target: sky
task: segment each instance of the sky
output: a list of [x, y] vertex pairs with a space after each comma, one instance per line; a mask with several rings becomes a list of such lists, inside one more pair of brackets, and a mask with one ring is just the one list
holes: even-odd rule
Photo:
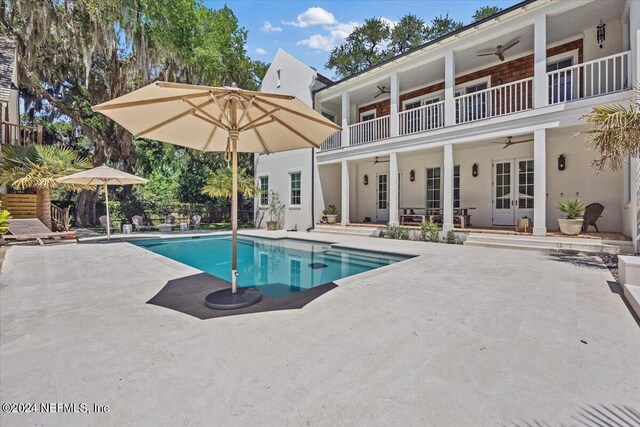
[[379, 17], [386, 19], [391, 25], [405, 15], [414, 14], [428, 22], [435, 16], [448, 14], [454, 20], [469, 24], [476, 9], [486, 5], [508, 7], [519, 2], [519, 0], [424, 0], [395, 1], [383, 0], [353, 1], [340, 0], [324, 1], [264, 0], [247, 0], [229, 1], [205, 0], [205, 6], [216, 9], [228, 5], [238, 17], [240, 25], [248, 30], [247, 53], [251, 58], [269, 63], [280, 47], [326, 76], [333, 79], [334, 73], [324, 67], [331, 50], [342, 42], [355, 26], [363, 23], [366, 18]]

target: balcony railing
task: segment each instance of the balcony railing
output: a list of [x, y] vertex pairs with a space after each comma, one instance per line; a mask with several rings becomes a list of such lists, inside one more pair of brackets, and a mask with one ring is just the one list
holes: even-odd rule
[[36, 144], [42, 144], [43, 129], [42, 126], [26, 126], [8, 122], [0, 121], [0, 145], [15, 145], [24, 146]]
[[455, 97], [457, 119], [457, 123], [463, 123], [515, 113], [522, 111], [528, 110], [532, 108], [532, 90], [533, 78], [527, 78], [515, 82], [493, 87], [480, 91]]
[[406, 135], [439, 128], [444, 126], [444, 101], [438, 102], [412, 109], [403, 111], [399, 113], [399, 135]]
[[388, 138], [390, 136], [389, 127], [389, 116], [382, 117], [359, 123], [349, 126], [349, 138], [350, 136], [349, 145], [355, 145], [372, 142]]
[[341, 146], [341, 131], [338, 131], [325, 140], [321, 145], [320, 149], [321, 151], [325, 151], [340, 148]]
[[554, 104], [616, 92], [630, 89], [629, 72], [630, 52], [625, 52], [586, 62], [569, 67], [547, 73], [548, 89], [548, 104]]

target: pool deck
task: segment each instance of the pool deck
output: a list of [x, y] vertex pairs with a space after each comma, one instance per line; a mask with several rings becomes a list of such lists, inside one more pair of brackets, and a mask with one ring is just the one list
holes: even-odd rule
[[6, 253], [0, 276], [0, 399], [2, 403], [53, 402], [109, 405], [109, 413], [48, 413], [14, 414], [0, 413], [0, 425], [274, 425], [386, 425], [463, 426], [596, 425], [599, 416], [632, 418], [631, 408], [640, 411], [640, 327], [623, 300], [611, 274], [597, 257], [582, 255], [553, 255], [536, 252], [390, 240], [331, 234], [245, 231], [241, 234], [294, 237], [341, 243], [348, 247], [420, 255], [407, 261], [337, 281], [339, 286], [299, 310], [279, 311], [203, 320], [147, 303], [169, 281], [200, 272], [129, 243], [93, 243], [11, 247]]

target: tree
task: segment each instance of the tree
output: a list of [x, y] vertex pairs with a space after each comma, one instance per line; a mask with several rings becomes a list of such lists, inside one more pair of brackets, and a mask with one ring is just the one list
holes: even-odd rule
[[490, 16], [495, 14], [502, 10], [502, 8], [498, 6], [484, 6], [478, 9], [477, 9], [472, 17], [472, 18], [474, 22], [482, 20], [489, 17]]
[[592, 146], [598, 154], [598, 158], [593, 161], [593, 165], [600, 170], [604, 169], [607, 165], [614, 170], [619, 169], [624, 163], [626, 156], [640, 157], [640, 100], [640, 87], [635, 88], [635, 98], [631, 106], [625, 107], [621, 105], [598, 106], [593, 108], [591, 112], [582, 117], [589, 127], [581, 133], [588, 135]]
[[390, 54], [384, 50], [385, 46], [388, 42], [390, 34], [390, 28], [388, 23], [379, 18], [366, 19], [364, 24], [355, 28], [342, 44], [333, 49], [326, 64], [327, 68], [335, 68], [337, 74], [342, 77], [357, 73], [378, 63], [388, 58]]
[[33, 189], [40, 190], [41, 196], [41, 220], [47, 227], [51, 228], [51, 189], [61, 187], [56, 179], [91, 167], [91, 163], [85, 158], [80, 156], [73, 150], [69, 148], [59, 148], [54, 146], [38, 145], [25, 147], [4, 147], [0, 153], [0, 185], [8, 185], [17, 189]]
[[423, 20], [414, 15], [408, 14], [410, 15], [403, 16], [393, 29], [391, 30], [389, 47], [391, 54], [396, 55], [405, 52], [422, 44], [426, 41], [428, 30]]
[[[205, 185], [202, 189], [202, 193], [213, 197], [230, 198], [232, 194], [233, 178], [232, 168], [228, 167], [223, 167], [214, 171], [209, 177]], [[255, 185], [253, 177], [248, 174], [245, 168], [238, 168], [238, 192], [244, 196], [249, 197], [254, 197], [260, 194], [260, 189]]]
[[451, 19], [447, 13], [445, 16], [440, 15], [433, 18], [430, 24], [427, 29], [427, 40], [433, 40], [443, 36], [451, 32], [458, 30], [463, 27], [463, 23]]

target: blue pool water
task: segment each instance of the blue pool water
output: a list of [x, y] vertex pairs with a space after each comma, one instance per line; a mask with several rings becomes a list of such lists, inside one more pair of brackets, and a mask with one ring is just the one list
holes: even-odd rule
[[[243, 236], [238, 238], [238, 286], [256, 286], [266, 295], [274, 297], [290, 294], [346, 277], [395, 263], [410, 258], [406, 256], [363, 251], [357, 251], [332, 248], [330, 244], [292, 239], [269, 239]], [[187, 238], [154, 239], [136, 240], [131, 243], [228, 281], [231, 281], [231, 236], [223, 236]]]

